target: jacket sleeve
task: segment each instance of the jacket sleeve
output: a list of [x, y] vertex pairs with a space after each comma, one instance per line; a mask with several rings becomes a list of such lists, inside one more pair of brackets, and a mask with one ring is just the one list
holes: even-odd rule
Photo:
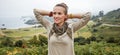
[[34, 9], [33, 11], [35, 16], [39, 23], [41, 23], [47, 30], [50, 26], [50, 22], [45, 19], [40, 13], [38, 9]]
[[83, 18], [79, 19], [76, 23], [75, 21], [72, 25], [73, 27], [73, 32], [77, 31], [79, 29], [87, 24], [90, 19], [91, 14], [92, 13], [88, 12], [84, 15], [83, 14]]

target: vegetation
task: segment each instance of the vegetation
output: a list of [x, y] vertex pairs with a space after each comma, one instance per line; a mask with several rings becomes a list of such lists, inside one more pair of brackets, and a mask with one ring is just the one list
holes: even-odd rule
[[104, 15], [103, 11], [101, 11], [100, 10], [99, 15], [95, 15], [97, 16], [93, 15], [92, 20], [97, 21], [99, 20], [99, 17], [103, 17], [101, 18], [102, 20], [102, 22], [109, 24], [114, 24], [119, 25], [120, 23], [120, 8], [117, 9], [112, 11], [111, 11]]
[[38, 35], [39, 33], [43, 35], [46, 35], [45, 31], [46, 33], [46, 31], [43, 27], [39, 28], [31, 27], [29, 28], [25, 28], [13, 29], [2, 30], [3, 34], [4, 32], [6, 36], [17, 37], [15, 38], [19, 37], [24, 38], [25, 37], [29, 37], [29, 38], [33, 36], [34, 35]]
[[[119, 9], [118, 10], [111, 11], [110, 12], [104, 15], [103, 11], [102, 11], [99, 13], [98, 17], [102, 17], [103, 20], [105, 21], [100, 21], [100, 20], [93, 22], [91, 21], [88, 24], [79, 30], [75, 33], [75, 39], [74, 39], [74, 50], [75, 50], [75, 53], [76, 55], [120, 55], [120, 27], [119, 26], [116, 27], [116, 26], [107, 26], [107, 25], [103, 25], [104, 23], [108, 23], [110, 21], [112, 24], [117, 24], [118, 26], [119, 22], [116, 22], [114, 23], [114, 21], [110, 21], [111, 20], [114, 19], [115, 20], [119, 19], [119, 18], [116, 19], [116, 18], [113, 18], [113, 16], [115, 16], [115, 15], [112, 16], [108, 14], [116, 14], [114, 12], [119, 11]], [[48, 42], [47, 42], [47, 38], [46, 35], [47, 34], [46, 32], [45, 29], [43, 29], [43, 27], [39, 27], [40, 28], [32, 27], [32, 28], [21, 28], [21, 29], [5, 29], [5, 30], [0, 30], [0, 32], [1, 32], [5, 34], [5, 36], [0, 35], [0, 55], [47, 55], [48, 52]], [[108, 19], [108, 17], [109, 17], [109, 19], [110, 19], [109, 21], [106, 20], [105, 19]], [[95, 18], [93, 20], [97, 19], [97, 18]], [[118, 14], [116, 16], [117, 17]], [[111, 16], [110, 18], [109, 16]], [[113, 12], [113, 13], [110, 13]], [[96, 16], [95, 16], [96, 17]], [[108, 16], [108, 17], [107, 17]], [[119, 16], [118, 16], [119, 17]], [[111, 24], [110, 25], [111, 25]]]
[[[119, 32], [120, 31], [119, 27], [112, 27], [101, 25], [100, 25], [93, 27], [93, 23], [91, 21], [88, 25], [77, 31], [77, 32], [81, 31], [79, 32], [83, 32], [78, 34], [80, 35], [75, 35], [78, 36], [74, 39], [75, 53], [77, 55], [120, 55], [120, 49], [119, 51], [120, 45], [119, 47], [120, 43]], [[24, 40], [24, 38], [18, 40], [14, 40], [16, 39], [12, 37], [7, 37], [7, 35], [5, 39], [5, 37], [1, 37], [1, 41], [0, 46], [1, 46], [0, 50], [0, 52], [1, 50], [0, 55], [2, 54], [3, 55], [39, 55], [39, 54], [43, 55], [47, 55], [48, 48], [47, 45], [47, 40], [46, 36], [39, 34], [37, 35], [33, 35], [32, 38], [27, 39], [29, 40]], [[82, 36], [81, 34], [86, 32], [90, 32], [92, 34], [88, 35], [90, 37], [85, 37], [84, 35]], [[13, 43], [9, 45], [5, 45], [1, 42], [5, 41], [7, 42], [4, 43], [8, 43], [11, 42]], [[7, 41], [6, 41], [7, 39], [6, 38], [12, 39], [12, 41]]]

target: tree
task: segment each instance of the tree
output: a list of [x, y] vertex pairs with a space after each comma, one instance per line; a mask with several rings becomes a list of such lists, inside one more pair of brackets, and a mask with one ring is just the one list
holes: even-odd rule
[[102, 17], [103, 17], [104, 13], [104, 11], [99, 11], [99, 16]]

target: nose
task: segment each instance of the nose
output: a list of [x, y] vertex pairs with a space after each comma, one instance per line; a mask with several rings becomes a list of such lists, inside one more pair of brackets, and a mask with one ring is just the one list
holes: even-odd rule
[[60, 16], [57, 14], [52, 15], [55, 17], [53, 18], [58, 18]]

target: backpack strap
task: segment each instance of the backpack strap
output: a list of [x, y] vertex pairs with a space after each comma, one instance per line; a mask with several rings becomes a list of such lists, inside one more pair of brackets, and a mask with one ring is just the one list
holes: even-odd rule
[[50, 37], [53, 35], [54, 31], [53, 29], [53, 25], [52, 23], [48, 36], [49, 34], [49, 39], [50, 41]]
[[68, 27], [66, 32], [71, 39], [73, 39], [73, 30], [72, 32], [73, 28], [72, 30], [72, 24], [68, 24]]

